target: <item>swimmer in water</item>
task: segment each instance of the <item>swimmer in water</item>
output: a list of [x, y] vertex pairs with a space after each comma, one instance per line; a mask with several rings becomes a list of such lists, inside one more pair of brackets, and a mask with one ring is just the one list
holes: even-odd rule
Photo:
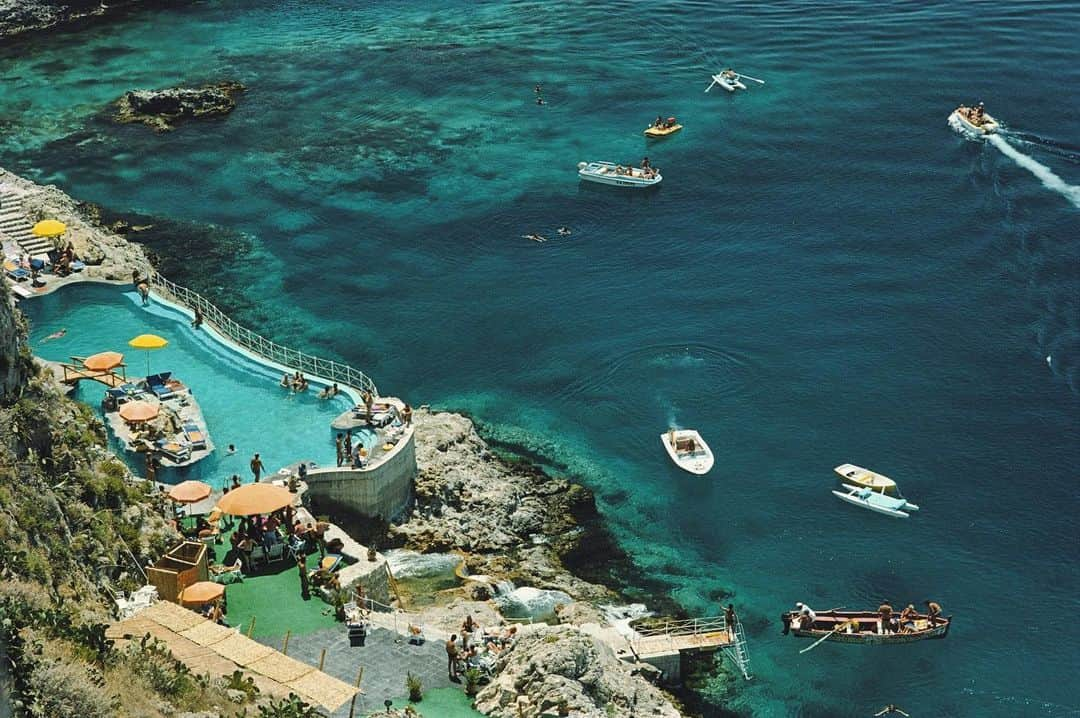
[[44, 342], [51, 340], [62, 338], [65, 336], [67, 331], [66, 328], [63, 328], [49, 335], [41, 341]]
[[561, 236], [568, 236], [572, 234], [571, 229], [565, 226], [561, 226], [557, 229], [557, 233]]
[[522, 239], [523, 238], [529, 239], [536, 242], [547, 242], [546, 238], [545, 238], [540, 235], [534, 233], [532, 234], [522, 235]]
[[544, 99], [541, 97], [537, 97], [536, 102], [537, 105], [544, 105], [545, 103]]

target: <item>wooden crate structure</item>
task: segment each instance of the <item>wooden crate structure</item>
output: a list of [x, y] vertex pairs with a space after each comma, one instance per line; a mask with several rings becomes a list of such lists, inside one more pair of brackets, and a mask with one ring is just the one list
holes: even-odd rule
[[147, 571], [148, 581], [156, 587], [160, 598], [177, 604], [181, 592], [187, 587], [197, 582], [209, 580], [207, 556], [207, 546], [200, 542], [184, 541], [169, 551]]

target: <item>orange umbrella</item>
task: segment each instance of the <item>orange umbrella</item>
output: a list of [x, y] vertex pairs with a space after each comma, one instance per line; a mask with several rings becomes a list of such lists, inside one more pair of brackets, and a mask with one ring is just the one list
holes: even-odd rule
[[174, 501], [181, 503], [194, 503], [202, 500], [208, 497], [211, 492], [211, 487], [204, 482], [192, 480], [187, 480], [171, 488], [167, 493], [168, 497]]
[[93, 355], [83, 360], [84, 367], [89, 370], [94, 371], [107, 371], [115, 368], [119, 366], [123, 363], [123, 354], [116, 352], [109, 351]]
[[131, 422], [144, 422], [152, 419], [158, 416], [159, 412], [159, 406], [145, 401], [132, 401], [122, 405], [119, 410], [119, 415], [125, 420]]
[[182, 590], [180, 594], [179, 599], [182, 604], [202, 604], [219, 599], [224, 595], [224, 586], [210, 581], [201, 581], [193, 584]]
[[225, 494], [218, 503], [217, 508], [228, 514], [238, 516], [246, 516], [258, 514], [267, 514], [283, 508], [292, 504], [295, 496], [285, 488], [267, 483], [256, 483], [244, 485]]

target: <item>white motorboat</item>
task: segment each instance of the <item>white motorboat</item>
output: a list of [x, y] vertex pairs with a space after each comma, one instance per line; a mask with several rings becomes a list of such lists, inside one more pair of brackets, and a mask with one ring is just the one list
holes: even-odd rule
[[719, 86], [730, 92], [734, 92], [739, 89], [746, 90], [746, 86], [741, 79], [745, 79], [762, 84], [766, 83], [762, 80], [741, 74], [729, 68], [711, 76], [712, 82], [706, 89], [707, 93], [715, 86]]
[[702, 475], [711, 470], [714, 462], [713, 453], [697, 431], [688, 429], [671, 429], [659, 436], [673, 462], [681, 468], [693, 474]]
[[1001, 127], [997, 120], [982, 110], [982, 103], [973, 109], [962, 105], [950, 114], [948, 121], [951, 126], [977, 136], [984, 136], [995, 132]]
[[893, 494], [897, 493], [897, 487], [895, 481], [888, 477], [856, 465], [846, 463], [835, 467], [834, 471], [845, 481], [863, 488], [867, 488], [882, 493]]
[[656, 169], [644, 169], [620, 165], [609, 162], [579, 162], [578, 167], [578, 174], [581, 179], [602, 184], [625, 187], [642, 188], [653, 186], [659, 184], [663, 177]]
[[846, 492], [832, 490], [833, 494], [845, 502], [879, 513], [898, 518], [908, 518], [910, 514], [906, 511], [917, 511], [920, 507], [902, 498], [894, 498], [867, 488], [846, 484], [842, 484]]

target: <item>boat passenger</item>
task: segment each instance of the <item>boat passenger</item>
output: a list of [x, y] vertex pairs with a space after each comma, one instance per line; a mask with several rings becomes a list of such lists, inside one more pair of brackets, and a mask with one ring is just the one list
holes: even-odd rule
[[659, 128], [663, 128], [665, 123], [662, 116], [658, 115], [652, 126]]
[[917, 612], [913, 604], [908, 604], [902, 611], [899, 618], [899, 624], [901, 632], [911, 632], [915, 630], [915, 624], [914, 622], [917, 615]]
[[642, 160], [641, 165], [642, 169], [647, 169], [651, 167], [649, 158], [646, 155]]
[[942, 609], [940, 604], [934, 601], [928, 600], [924, 602], [928, 609], [928, 615], [930, 626], [933, 627], [941, 618]]
[[892, 623], [893, 619], [893, 609], [887, 602], [883, 602], [878, 609], [881, 625], [881, 633], [893, 632], [893, 627]]
[[798, 615], [799, 624], [795, 628], [806, 629], [810, 629], [816, 621], [817, 617], [815, 612], [807, 605], [798, 601], [795, 605]]

